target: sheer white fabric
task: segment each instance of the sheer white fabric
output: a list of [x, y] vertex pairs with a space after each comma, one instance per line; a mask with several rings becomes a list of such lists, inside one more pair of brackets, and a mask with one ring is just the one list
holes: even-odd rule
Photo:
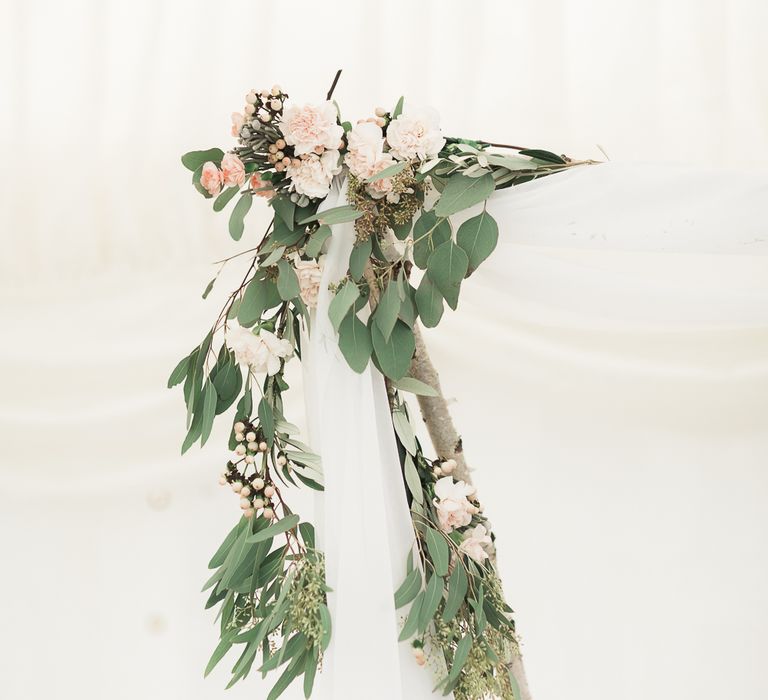
[[[317, 685], [321, 698], [409, 698], [432, 697], [433, 675], [416, 664], [409, 645], [396, 642], [404, 609], [396, 613], [392, 596], [406, 574], [406, 557], [413, 545], [414, 538], [382, 375], [371, 365], [360, 375], [350, 369], [339, 349], [336, 335], [327, 314], [333, 296], [328, 285], [338, 283], [345, 277], [355, 236], [353, 224], [334, 225], [325, 261], [317, 308], [313, 316], [311, 337], [302, 357], [310, 442], [323, 458], [326, 490], [318, 497], [318, 542], [326, 555], [327, 583], [335, 591], [328, 600], [334, 623], [334, 635]], [[346, 203], [346, 183], [337, 183], [322, 208], [332, 208]]]

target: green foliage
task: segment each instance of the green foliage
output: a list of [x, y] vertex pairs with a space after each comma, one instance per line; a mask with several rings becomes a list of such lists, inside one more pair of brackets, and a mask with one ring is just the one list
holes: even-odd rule
[[219, 165], [225, 153], [219, 148], [212, 148], [207, 150], [193, 151], [184, 154], [181, 158], [182, 164], [189, 170], [194, 171], [203, 166], [205, 162], [211, 161]]
[[495, 248], [498, 240], [498, 224], [484, 209], [480, 214], [467, 220], [459, 228], [457, 235], [457, 243], [468, 256], [468, 267], [467, 276], [474, 272], [484, 260], [488, 258]]
[[396, 320], [388, 337], [385, 337], [378, 323], [372, 323], [370, 328], [372, 343], [378, 365], [385, 376], [397, 381], [407, 375], [415, 348], [415, 339], [412, 330], [402, 321]]
[[493, 193], [495, 186], [493, 175], [487, 173], [479, 177], [468, 177], [461, 173], [456, 173], [450, 177], [435, 207], [435, 214], [439, 217], [446, 217], [460, 212], [486, 200]]
[[339, 325], [339, 347], [348, 364], [355, 372], [362, 373], [367, 365], [373, 349], [370, 329], [357, 316], [352, 309], [344, 318]]
[[350, 280], [346, 280], [338, 289], [334, 297], [329, 306], [329, 317], [334, 328], [338, 333], [340, 324], [360, 295], [358, 287], [355, 283]]
[[231, 214], [229, 222], [229, 232], [231, 237], [237, 241], [241, 239], [244, 229], [244, 219], [251, 208], [253, 197], [250, 193], [244, 193], [237, 202]]
[[430, 255], [427, 266], [427, 274], [451, 308], [455, 310], [458, 303], [461, 282], [468, 271], [469, 260], [465, 251], [450, 240], [442, 244]]

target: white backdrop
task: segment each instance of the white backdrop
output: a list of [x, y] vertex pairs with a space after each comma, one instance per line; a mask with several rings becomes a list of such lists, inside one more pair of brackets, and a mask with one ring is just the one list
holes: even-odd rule
[[[0, 404], [1, 697], [13, 700], [44, 698], [213, 698], [223, 693], [224, 673], [203, 682], [200, 673], [216, 638], [211, 619], [201, 612], [205, 562], [235, 515], [232, 499], [215, 485], [222, 458], [216, 442], [182, 459], [177, 456], [183, 434], [181, 398], [163, 389], [169, 368], [197, 341], [220, 296], [203, 305], [198, 296], [212, 274], [206, 262], [238, 250], [226, 234], [226, 222], [194, 193], [177, 156], [187, 149], [228, 143], [228, 119], [247, 89], [279, 82], [298, 99], [320, 99], [338, 66], [346, 69], [336, 96], [352, 119], [405, 93], [431, 103], [442, 113], [444, 131], [601, 158], [598, 142], [614, 161], [683, 162], [724, 167], [737, 180], [768, 157], [768, 91], [764, 39], [768, 8], [761, 0], [477, 2], [311, 2], [33, 1], [0, 3], [0, 143], [2, 147], [0, 294], [3, 333]], [[765, 305], [766, 265], [759, 248], [693, 253], [551, 248], [551, 242], [526, 240], [524, 211], [508, 253], [509, 275], [473, 277], [461, 308], [429, 337], [501, 544], [502, 568], [524, 638], [530, 684], [537, 699], [764, 699], [768, 680], [759, 668], [768, 648], [768, 562], [765, 554], [768, 438]], [[500, 283], [514, 300], [495, 321], [477, 324]], [[634, 289], [627, 318], [606, 317], [606, 304], [618, 287]], [[713, 323], [691, 323], [726, 292], [739, 298]], [[262, 697], [254, 678], [229, 696]], [[686, 315], [675, 317], [664, 300], [687, 299]]]

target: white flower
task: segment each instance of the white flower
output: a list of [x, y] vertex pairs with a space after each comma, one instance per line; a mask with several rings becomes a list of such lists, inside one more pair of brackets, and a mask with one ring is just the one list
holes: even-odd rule
[[490, 556], [488, 552], [492, 547], [492, 540], [484, 525], [478, 524], [475, 528], [467, 532], [464, 536], [463, 540], [459, 546], [459, 551], [467, 555], [478, 563], [481, 563]]
[[309, 309], [317, 307], [317, 301], [320, 288], [320, 284], [322, 276], [323, 258], [321, 258], [319, 262], [314, 260], [302, 260], [298, 259], [294, 261], [294, 266], [299, 281], [300, 291], [300, 296]]
[[308, 197], [322, 199], [328, 195], [333, 177], [341, 171], [339, 160], [339, 150], [327, 150], [321, 156], [313, 155], [300, 160], [297, 165], [290, 164], [286, 169], [287, 175], [291, 178], [293, 190]]
[[436, 508], [441, 529], [449, 533], [455, 528], [470, 525], [474, 508], [466, 497], [474, 493], [475, 489], [463, 481], [454, 482], [452, 476], [447, 476], [438, 480], [435, 485], [435, 493], [436, 497], [433, 502]]
[[348, 134], [348, 151], [345, 157], [345, 162], [351, 173], [360, 179], [366, 179], [374, 174], [373, 167], [383, 153], [384, 139], [382, 129], [374, 123], [366, 121], [357, 124]]
[[270, 331], [262, 329], [258, 335], [236, 324], [232, 323], [228, 325], [226, 336], [226, 346], [233, 351], [238, 363], [256, 373], [266, 373], [271, 376], [279, 372], [281, 365], [281, 359], [291, 357], [293, 350], [292, 344], [288, 340], [280, 338]]
[[424, 160], [436, 156], [445, 144], [445, 140], [441, 135], [439, 127], [439, 116], [435, 110], [428, 108], [410, 108], [389, 124], [387, 131], [387, 142], [394, 157], [399, 160], [417, 159]]
[[293, 146], [297, 156], [315, 151], [319, 147], [326, 149], [337, 149], [344, 132], [342, 127], [337, 122], [337, 111], [332, 102], [328, 101], [319, 106], [311, 105], [296, 106], [291, 104], [284, 107], [280, 128], [287, 144]]

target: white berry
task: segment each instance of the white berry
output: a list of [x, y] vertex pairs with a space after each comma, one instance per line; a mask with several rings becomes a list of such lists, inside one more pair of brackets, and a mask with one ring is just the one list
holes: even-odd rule
[[443, 473], [441, 467], [437, 466], [433, 468], [433, 474], [436, 476], [441, 476]]
[[258, 509], [260, 509], [264, 507], [264, 502], [262, 499], [258, 498], [253, 500], [253, 508]]
[[251, 491], [251, 489], [246, 485], [241, 489], [240, 494], [244, 497], [246, 497], [250, 495]]
[[243, 486], [242, 482], [238, 481], [232, 483], [231, 487], [233, 491], [233, 492], [238, 493], [240, 492], [243, 487]]
[[256, 490], [260, 490], [264, 488], [265, 483], [263, 479], [257, 477], [257, 478], [252, 481], [252, 485]]
[[265, 508], [263, 512], [263, 517], [267, 519], [271, 519], [275, 517], [275, 514], [272, 508]]
[[256, 436], [255, 432], [251, 431], [247, 433], [246, 438], [248, 442], [252, 442], [256, 440]]
[[245, 424], [239, 421], [234, 424], [234, 428], [235, 432], [243, 432], [245, 428]]
[[235, 434], [235, 438], [237, 442], [243, 442], [244, 440], [244, 436], [242, 432], [238, 432]]
[[219, 484], [223, 486], [224, 484], [225, 486], [227, 482], [226, 477], [222, 476], [219, 479]]
[[264, 452], [268, 451], [268, 446], [266, 442], [263, 441], [259, 443], [258, 447], [259, 451]]
[[249, 464], [253, 464], [255, 460], [255, 458], [251, 455], [246, 455], [245, 460], [246, 463]]
[[271, 498], [275, 493], [275, 488], [271, 485], [267, 486], [264, 490], [264, 494], [267, 498]]
[[247, 446], [248, 450], [253, 451], [255, 451], [254, 452], [258, 450], [258, 443], [252, 441], [247, 444]]
[[243, 456], [246, 452], [246, 447], [242, 444], [238, 444], [235, 450], [235, 453], [240, 456]]
[[384, 117], [386, 113], [385, 109], [381, 107], [377, 107], [375, 110], [375, 115], [378, 117]]
[[243, 515], [247, 518], [252, 518], [255, 513], [255, 511], [253, 508], [249, 508], [243, 511]]
[[242, 509], [246, 509], [251, 507], [251, 502], [246, 498], [242, 498], [240, 501], [240, 506]]
[[257, 101], [257, 96], [255, 92], [256, 91], [251, 91], [246, 95], [246, 99], [245, 97], [247, 103], [252, 105], [253, 104]]
[[276, 461], [278, 465], [281, 466], [285, 466], [287, 463], [287, 458], [283, 455], [279, 455]]

